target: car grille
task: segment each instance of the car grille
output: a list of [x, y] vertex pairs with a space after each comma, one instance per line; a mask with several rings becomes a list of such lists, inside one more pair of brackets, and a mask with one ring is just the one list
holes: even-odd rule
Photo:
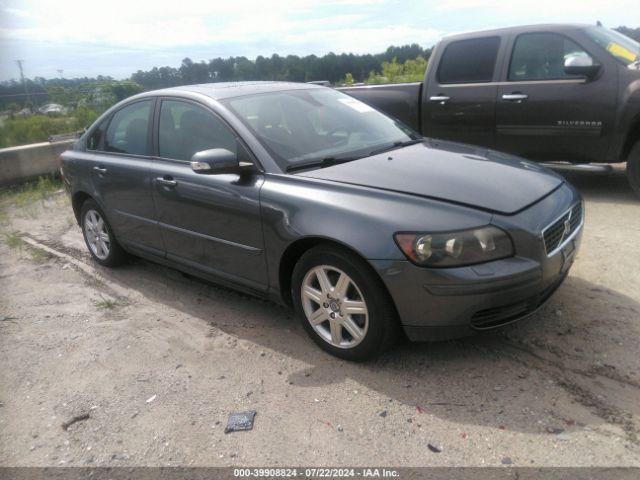
[[579, 202], [567, 211], [557, 220], [543, 230], [543, 236], [546, 254], [551, 255], [564, 245], [582, 225], [583, 211], [582, 202]]

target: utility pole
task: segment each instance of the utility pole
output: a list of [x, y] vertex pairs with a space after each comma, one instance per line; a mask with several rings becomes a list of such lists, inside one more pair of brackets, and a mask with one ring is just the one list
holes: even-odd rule
[[60, 78], [63, 78], [63, 69], [57, 69], [58, 75], [59, 73]]
[[26, 82], [24, 77], [23, 68], [23, 64], [24, 60], [18, 59], [17, 58], [16, 63], [18, 66], [20, 73], [21, 82], [22, 82], [26, 97], [30, 109], [34, 105], [31, 101]]

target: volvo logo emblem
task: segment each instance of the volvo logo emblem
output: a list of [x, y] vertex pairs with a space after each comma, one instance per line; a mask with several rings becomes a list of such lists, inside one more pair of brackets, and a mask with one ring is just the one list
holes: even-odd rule
[[572, 211], [570, 211], [569, 214], [564, 222], [564, 227], [561, 239], [560, 238], [559, 244], [563, 244], [561, 243], [570, 235], [571, 231], [571, 222], [570, 222], [572, 215]]

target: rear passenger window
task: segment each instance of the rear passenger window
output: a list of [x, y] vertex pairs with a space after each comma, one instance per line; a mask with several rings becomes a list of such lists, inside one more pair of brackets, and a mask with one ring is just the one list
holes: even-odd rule
[[465, 40], [453, 42], [447, 46], [441, 59], [438, 71], [438, 81], [442, 84], [469, 83], [484, 83], [492, 81], [500, 41], [500, 37], [487, 37], [475, 39]]
[[159, 156], [165, 158], [188, 161], [196, 152], [217, 148], [223, 148], [237, 154], [237, 142], [235, 136], [226, 126], [223, 122], [210, 112], [194, 104], [182, 101], [164, 100], [161, 107], [158, 138]]
[[104, 146], [104, 150], [108, 152], [112, 152], [137, 155], [149, 155], [148, 146], [148, 130], [150, 113], [152, 108], [152, 99], [136, 102], [121, 109], [114, 114], [106, 132]]
[[586, 52], [573, 41], [561, 35], [553, 33], [533, 33], [520, 35], [517, 39], [513, 51], [509, 69], [508, 79], [516, 81], [529, 80], [546, 80], [568, 78], [574, 78], [564, 74], [564, 61], [571, 56], [589, 56]]

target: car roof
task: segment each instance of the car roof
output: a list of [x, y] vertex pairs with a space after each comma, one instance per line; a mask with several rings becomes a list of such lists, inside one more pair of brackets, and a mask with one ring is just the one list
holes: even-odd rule
[[290, 90], [311, 89], [326, 88], [315, 84], [288, 82], [266, 81], [247, 81], [243, 82], [220, 82], [192, 85], [180, 86], [146, 92], [142, 96], [153, 95], [155, 96], [185, 93], [193, 93], [207, 96], [215, 100], [219, 100], [241, 96], [280, 91]]
[[483, 36], [492, 35], [499, 36], [512, 33], [523, 33], [531, 31], [561, 31], [581, 29], [596, 25], [584, 24], [533, 24], [529, 25], [491, 29], [486, 30], [472, 31], [462, 33], [447, 35], [443, 37], [443, 41], [449, 42], [453, 40], [458, 40], [470, 38], [475, 38], [479, 36]]

